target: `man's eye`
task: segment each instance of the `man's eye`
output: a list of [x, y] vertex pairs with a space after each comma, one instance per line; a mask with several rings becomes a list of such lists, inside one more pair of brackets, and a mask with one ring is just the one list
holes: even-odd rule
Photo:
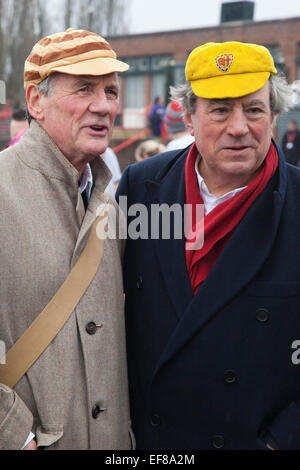
[[115, 89], [107, 89], [106, 91], [107, 95], [115, 97], [118, 97], [118, 91]]
[[227, 112], [228, 111], [227, 108], [220, 107], [218, 108], [213, 109], [213, 113], [214, 112], [218, 114], [223, 114]]
[[257, 114], [262, 112], [263, 111], [259, 108], [255, 107], [256, 108], [249, 108], [247, 111], [252, 114]]
[[82, 87], [81, 86], [79, 90], [80, 92], [84, 92], [88, 91], [88, 86], [83, 86]]
[[228, 111], [228, 109], [226, 108], [216, 108], [212, 110], [214, 114], [222, 115], [227, 113]]

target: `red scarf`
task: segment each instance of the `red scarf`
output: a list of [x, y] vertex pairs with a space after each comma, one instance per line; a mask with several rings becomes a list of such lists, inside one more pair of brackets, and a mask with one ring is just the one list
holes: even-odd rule
[[[276, 149], [273, 143], [271, 143], [268, 153], [260, 171], [244, 190], [227, 200], [221, 203], [204, 217], [204, 242], [202, 248], [193, 250], [186, 250], [186, 262], [193, 293], [195, 294], [215, 263], [236, 227], [251, 205], [263, 190], [277, 169], [278, 163], [278, 157]], [[185, 168], [186, 198], [186, 204], [191, 204], [194, 209], [196, 204], [204, 204], [199, 188], [197, 177], [195, 170], [195, 163], [198, 155], [198, 151], [195, 144], [193, 144], [187, 157]], [[199, 236], [199, 230], [196, 232], [195, 214], [193, 209], [193, 221], [192, 226], [193, 232]], [[191, 237], [187, 236], [187, 242]]]

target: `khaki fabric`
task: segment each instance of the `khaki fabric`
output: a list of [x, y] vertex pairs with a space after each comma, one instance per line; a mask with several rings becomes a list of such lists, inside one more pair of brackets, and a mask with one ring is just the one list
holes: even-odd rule
[[[130, 449], [134, 444], [130, 426], [123, 307], [123, 289], [121, 273], [121, 243], [114, 239], [105, 239], [101, 264], [96, 275], [71, 316], [57, 336], [13, 390], [0, 384], [0, 449], [19, 449], [24, 443], [31, 429], [36, 435], [38, 445], [50, 449]], [[0, 287], [0, 340], [5, 341], [7, 351], [24, 332], [53, 296], [65, 279], [80, 255], [100, 205], [106, 202], [103, 192], [111, 175], [100, 156], [91, 163], [95, 185], [87, 211], [83, 207], [82, 199], [78, 191], [78, 173], [39, 125], [33, 120], [29, 130], [17, 145], [0, 153], [0, 208], [1, 212], [0, 245], [1, 280]], [[115, 204], [111, 199], [109, 206], [109, 227], [117, 223]], [[86, 326], [90, 321], [102, 326], [93, 336], [87, 333]], [[92, 415], [92, 410], [96, 403], [105, 410], [95, 419]]]

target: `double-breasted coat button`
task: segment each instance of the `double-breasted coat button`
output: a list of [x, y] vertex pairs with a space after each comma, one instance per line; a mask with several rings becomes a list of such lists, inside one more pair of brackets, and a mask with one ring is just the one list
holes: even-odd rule
[[143, 279], [141, 275], [140, 275], [137, 280], [136, 287], [137, 285], [137, 289], [141, 289], [143, 286]]
[[159, 415], [160, 414], [155, 413], [154, 412], [151, 416], [150, 420], [151, 426], [156, 427], [158, 427], [161, 423], [161, 419]]
[[89, 335], [94, 335], [96, 333], [97, 329], [97, 325], [93, 322], [89, 322], [86, 326], [86, 330]]
[[92, 409], [92, 417], [95, 419], [97, 419], [100, 413], [106, 410], [107, 409], [102, 407], [98, 404], [95, 404], [93, 408]]
[[231, 384], [236, 382], [237, 378], [237, 377], [234, 371], [230, 370], [226, 370], [224, 374], [224, 379], [226, 383]]
[[266, 309], [265, 308], [261, 308], [256, 311], [256, 318], [258, 322], [263, 323], [267, 322], [268, 321], [270, 316], [270, 312]]
[[212, 444], [215, 449], [220, 449], [224, 447], [225, 443], [224, 437], [221, 435], [215, 435], [213, 438]]
[[93, 322], [89, 322], [86, 326], [86, 330], [88, 334], [93, 335], [95, 334], [98, 328], [102, 328], [102, 323], [100, 324], [96, 324]]

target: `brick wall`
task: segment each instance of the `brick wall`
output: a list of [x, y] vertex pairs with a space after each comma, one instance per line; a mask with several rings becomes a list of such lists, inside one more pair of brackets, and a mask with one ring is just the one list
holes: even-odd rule
[[186, 30], [124, 36], [109, 38], [109, 42], [116, 51], [119, 57], [135, 57], [148, 55], [171, 54], [177, 62], [185, 62], [190, 51], [197, 46], [206, 42], [219, 42], [235, 40], [237, 41], [263, 44], [279, 44], [281, 53], [285, 60], [285, 65], [289, 72], [289, 78], [291, 82], [297, 78], [296, 73], [296, 59], [298, 51], [298, 43], [300, 43], [300, 17], [281, 20], [254, 22], [238, 22], [214, 27]]

